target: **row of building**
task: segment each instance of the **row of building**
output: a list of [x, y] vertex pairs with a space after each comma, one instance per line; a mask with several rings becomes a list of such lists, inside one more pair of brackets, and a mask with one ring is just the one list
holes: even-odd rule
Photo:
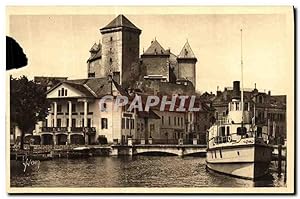
[[[208, 129], [214, 122], [227, 114], [228, 110], [228, 104], [236, 90], [232, 88], [226, 88], [222, 91], [217, 91], [217, 94], [205, 93], [201, 95], [196, 93], [195, 89], [196, 81], [196, 67], [197, 59], [187, 41], [177, 56], [168, 49], [164, 49], [156, 39], [152, 41], [148, 49], [139, 56], [139, 37], [142, 32], [123, 15], [119, 15], [106, 26], [100, 29], [102, 36], [102, 43], [94, 44], [90, 50], [90, 56], [87, 61], [88, 74], [86, 79], [69, 80], [65, 78], [35, 77], [35, 82], [44, 85], [47, 89], [47, 97], [51, 102], [49, 114], [45, 120], [38, 123], [34, 131], [34, 135], [36, 144], [52, 145], [81, 144], [94, 144], [106, 142], [111, 143], [126, 143], [128, 137], [132, 137], [135, 141], [152, 139], [155, 143], [178, 143], [179, 139], [187, 143], [191, 142], [193, 138], [197, 138], [199, 144], [206, 144], [206, 133]], [[100, 109], [99, 105], [101, 98], [108, 95], [114, 96], [114, 99], [105, 101], [105, 107], [109, 110], [116, 105], [115, 98], [121, 95], [131, 97], [138, 95], [143, 99], [150, 95], [170, 97], [184, 95], [189, 96], [193, 95], [197, 96], [195, 104], [200, 110], [196, 112], [161, 110], [157, 107], [153, 107], [148, 111], [127, 111], [126, 106], [115, 111], [107, 111]], [[256, 88], [245, 92], [245, 98], [251, 110], [256, 110], [255, 114], [258, 122], [264, 122], [271, 126], [275, 136], [286, 136], [286, 96], [273, 96], [269, 93], [260, 92]], [[18, 141], [17, 136], [13, 135], [13, 141]], [[239, 92], [239, 87], [236, 83]]]

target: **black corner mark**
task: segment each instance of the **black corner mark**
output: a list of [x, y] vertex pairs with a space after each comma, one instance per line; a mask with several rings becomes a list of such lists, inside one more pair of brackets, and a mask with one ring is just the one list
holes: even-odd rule
[[17, 69], [23, 67], [27, 65], [27, 58], [23, 51], [22, 47], [17, 43], [17, 41], [10, 37], [6, 36], [6, 70], [17, 68]]

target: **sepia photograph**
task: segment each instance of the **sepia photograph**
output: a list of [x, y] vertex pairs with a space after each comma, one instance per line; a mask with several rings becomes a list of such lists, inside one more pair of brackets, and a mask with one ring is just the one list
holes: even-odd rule
[[8, 193], [137, 193], [149, 194], [158, 193], [224, 194], [228, 193], [247, 194], [294, 194], [295, 148], [294, 100], [295, 96], [294, 29], [294, 6], [245, 6], [241, 7], [213, 6], [200, 7], [144, 6], [125, 7], [121, 6], [6, 6], [6, 13], [6, 146], [6, 180]]

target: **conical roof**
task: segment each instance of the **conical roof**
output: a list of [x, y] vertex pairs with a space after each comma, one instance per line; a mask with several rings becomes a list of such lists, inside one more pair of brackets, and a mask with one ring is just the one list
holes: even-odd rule
[[121, 27], [125, 27], [136, 30], [140, 31], [140, 29], [138, 28], [124, 16], [125, 15], [120, 14], [107, 25], [99, 30], [102, 30], [100, 31], [113, 28]]
[[187, 59], [185, 58], [195, 59], [196, 59], [196, 58], [188, 42], [189, 41], [187, 41], [181, 51], [179, 55], [178, 56], [179, 60], [181, 58]]
[[101, 46], [100, 42], [99, 45], [95, 43], [94, 44], [89, 51], [90, 52], [98, 52], [100, 48], [100, 44]]

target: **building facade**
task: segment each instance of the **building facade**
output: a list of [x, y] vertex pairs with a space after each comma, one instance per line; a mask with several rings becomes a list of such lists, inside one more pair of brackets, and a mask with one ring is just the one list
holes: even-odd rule
[[[244, 89], [244, 93], [245, 109], [249, 109], [251, 113], [251, 117], [255, 116], [255, 122], [267, 126], [267, 131], [270, 136], [270, 138], [275, 140], [279, 137], [286, 138], [286, 95], [271, 95], [271, 92], [260, 92], [255, 88], [253, 89]], [[218, 120], [220, 119], [228, 113], [228, 104], [231, 100], [231, 99], [237, 95], [240, 97], [240, 91], [239, 81], [235, 81], [232, 88], [225, 86], [224, 91], [217, 91], [217, 95], [213, 97], [212, 101], [212, 105], [215, 109], [215, 119]]]

